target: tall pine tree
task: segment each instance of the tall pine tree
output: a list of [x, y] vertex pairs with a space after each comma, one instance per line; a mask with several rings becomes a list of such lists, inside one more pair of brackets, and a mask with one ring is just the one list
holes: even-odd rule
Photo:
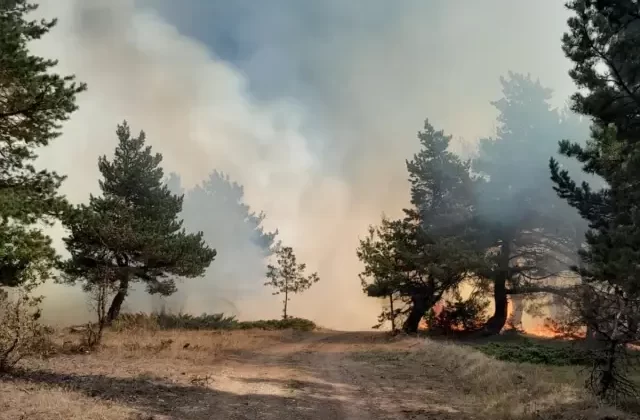
[[496, 137], [481, 140], [478, 155], [473, 161], [473, 170], [481, 175], [482, 179], [477, 185], [476, 227], [479, 234], [479, 246], [492, 256], [492, 264], [481, 274], [493, 284], [494, 296], [494, 313], [487, 322], [486, 332], [498, 334], [507, 323], [509, 296], [525, 296], [534, 292], [553, 291], [545, 283], [546, 279], [568, 267], [568, 260], [573, 257], [576, 234], [583, 229], [573, 211], [554, 194], [547, 176], [546, 159], [557, 150], [556, 139], [579, 136], [584, 129], [574, 116], [559, 112], [550, 105], [551, 91], [529, 76], [509, 72], [508, 78], [501, 78], [503, 98], [492, 103], [499, 112]]
[[[478, 268], [481, 260], [471, 249], [467, 240], [469, 235], [468, 228], [473, 206], [473, 181], [469, 172], [469, 164], [448, 150], [451, 137], [436, 129], [426, 120], [423, 132], [417, 133], [422, 147], [407, 164], [411, 186], [411, 197], [412, 207], [404, 210], [405, 218], [398, 220], [383, 219], [380, 226], [370, 228], [369, 235], [361, 241], [357, 253], [365, 267], [360, 276], [364, 291], [371, 297], [398, 299], [405, 307], [398, 307], [398, 312], [407, 315], [402, 329], [409, 333], [416, 333], [421, 320], [429, 309], [447, 292], [458, 286], [471, 272]], [[381, 316], [381, 321], [387, 316], [393, 319], [396, 313]]]
[[48, 223], [61, 214], [67, 206], [66, 201], [59, 195], [58, 190], [64, 178], [54, 172], [36, 169], [32, 162], [37, 158], [36, 149], [46, 146], [60, 134], [61, 122], [65, 121], [77, 109], [75, 96], [87, 87], [83, 84], [76, 84], [73, 76], [61, 76], [53, 72], [58, 61], [35, 56], [29, 52], [28, 44], [46, 35], [56, 24], [56, 20], [31, 21], [26, 16], [38, 7], [24, 0], [0, 1], [0, 66], [2, 73], [0, 82], [0, 286], [16, 286], [34, 281], [41, 281], [48, 277], [56, 261], [56, 256], [48, 236], [32, 226], [37, 223]]
[[609, 396], [628, 387], [623, 364], [626, 345], [639, 339], [638, 328], [640, 321], [640, 212], [638, 205], [640, 201], [640, 5], [635, 0], [574, 0], [566, 4], [573, 14], [568, 21], [570, 30], [563, 38], [563, 50], [574, 65], [570, 74], [580, 91], [573, 95], [573, 110], [593, 119], [591, 138], [585, 147], [565, 140], [560, 143], [560, 152], [565, 156], [574, 158], [582, 164], [584, 172], [599, 176], [607, 185], [603, 188], [594, 190], [588, 183], [579, 184], [566, 168], [562, 168], [556, 160], [550, 159], [550, 169], [557, 193], [576, 209], [589, 224], [585, 248], [581, 250], [582, 266], [576, 268], [587, 284], [580, 298], [578, 310], [583, 322], [595, 330], [603, 349], [595, 360], [596, 368], [592, 383], [600, 395]]
[[175, 281], [177, 277], [200, 277], [213, 260], [217, 252], [204, 243], [201, 232], [194, 234], [186, 233], [178, 216], [182, 208], [183, 197], [174, 195], [163, 182], [162, 158], [161, 154], [152, 154], [150, 146], [145, 146], [145, 136], [143, 131], [138, 137], [132, 137], [128, 126], [125, 122], [117, 128], [118, 143], [113, 160], [108, 160], [105, 155], [99, 159], [99, 169], [103, 178], [100, 182], [102, 196], [91, 196], [88, 205], [81, 205], [65, 222], [71, 233], [65, 242], [71, 257], [65, 264], [65, 274], [69, 282], [82, 281], [86, 283], [105, 280], [96, 276], [108, 276], [117, 290], [108, 312], [107, 321], [117, 318], [132, 282], [143, 282], [150, 294], [170, 295], [176, 290]]

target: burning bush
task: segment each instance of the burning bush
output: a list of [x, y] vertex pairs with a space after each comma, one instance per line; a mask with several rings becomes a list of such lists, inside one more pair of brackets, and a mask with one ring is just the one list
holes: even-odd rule
[[463, 332], [472, 332], [481, 329], [486, 321], [486, 312], [490, 304], [488, 300], [476, 293], [472, 294], [469, 298], [463, 299], [460, 295], [456, 293], [451, 300], [447, 299], [439, 310], [433, 308], [428, 312], [427, 319], [428, 330], [433, 333], [448, 335]]

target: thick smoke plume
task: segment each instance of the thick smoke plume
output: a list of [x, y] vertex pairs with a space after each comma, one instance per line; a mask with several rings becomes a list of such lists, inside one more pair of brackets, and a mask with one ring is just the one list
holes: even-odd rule
[[[456, 3], [359, 1], [300, 2], [285, 0], [271, 2], [87, 0], [43, 0], [38, 14], [59, 18], [59, 24], [50, 36], [33, 46], [39, 54], [60, 59], [60, 72], [74, 73], [90, 87], [80, 99], [80, 109], [64, 128], [64, 135], [42, 154], [41, 162], [69, 176], [63, 190], [73, 202], [82, 202], [98, 189], [97, 157], [114, 152], [116, 124], [126, 118], [134, 131], [144, 129], [152, 147], [163, 154], [165, 171], [179, 173], [186, 189], [203, 181], [213, 169], [222, 170], [245, 187], [245, 199], [252, 209], [267, 212], [266, 228], [280, 230], [279, 239], [295, 248], [300, 258], [322, 278], [315, 288], [291, 302], [291, 314], [310, 318], [325, 326], [344, 329], [369, 328], [375, 321], [380, 304], [363, 295], [357, 276], [361, 268], [355, 254], [358, 238], [384, 211], [393, 217], [409, 200], [404, 161], [417, 149], [416, 133], [425, 118], [461, 138], [456, 142], [457, 151], [469, 155], [476, 138], [493, 133], [495, 113], [488, 102], [500, 96], [499, 76], [510, 70], [533, 73], [554, 89], [560, 106], [572, 88], [559, 44], [566, 18], [560, 2], [461, 1]], [[238, 293], [222, 279], [208, 277], [179, 284], [181, 292], [166, 304], [193, 313], [224, 311], [238, 314], [241, 318], [278, 317], [279, 304], [262, 285], [263, 278], [249, 279], [256, 287], [255, 293]], [[86, 309], [83, 293], [65, 286], [47, 285], [45, 315], [60, 322], [74, 322]], [[239, 57], [232, 65], [204, 41], [223, 41], [219, 28], [225, 28]], [[154, 301], [140, 291], [129, 297], [129, 310], [150, 310]], [[200, 218], [224, 218], [225, 214], [200, 214]]]

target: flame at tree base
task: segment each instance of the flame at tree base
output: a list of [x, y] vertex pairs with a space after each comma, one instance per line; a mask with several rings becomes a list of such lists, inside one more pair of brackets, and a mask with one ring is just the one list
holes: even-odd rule
[[[548, 317], [541, 323], [533, 326], [523, 326], [522, 323], [514, 319], [513, 301], [509, 299], [507, 309], [507, 321], [503, 332], [512, 331], [518, 331], [524, 334], [537, 337], [557, 339], [581, 339], [586, 337], [586, 328], [582, 328], [570, 331], [559, 322]], [[435, 316], [438, 317], [445, 310], [445, 305], [443, 301], [439, 301], [432, 309]], [[427, 320], [423, 318], [420, 322], [418, 329], [421, 331], [425, 331], [429, 330], [429, 324]], [[459, 328], [453, 327], [452, 331], [463, 331]]]

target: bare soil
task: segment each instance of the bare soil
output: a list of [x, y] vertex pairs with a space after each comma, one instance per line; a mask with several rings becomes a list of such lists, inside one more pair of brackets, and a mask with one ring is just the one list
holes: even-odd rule
[[[393, 338], [381, 333], [321, 332], [140, 332], [109, 334], [101, 351], [88, 354], [59, 354], [47, 360], [30, 360], [25, 362], [23, 371], [0, 379], [0, 419], [143, 419], [147, 420], [192, 419], [270, 419], [277, 420], [332, 419], [359, 420], [392, 419], [496, 419], [545, 418], [597, 419], [596, 415], [620, 415], [608, 409], [595, 407], [583, 401], [582, 396], [562, 379], [555, 385], [550, 381], [523, 384], [519, 372], [495, 377], [506, 387], [520, 386], [529, 397], [518, 394], [509, 395], [499, 386], [484, 383], [483, 375], [493, 375], [496, 367], [487, 366], [487, 359], [469, 349], [412, 338]], [[540, 399], [534, 408], [528, 407], [530, 400]], [[526, 373], [527, 380], [538, 381], [534, 375]], [[473, 376], [459, 375], [462, 370]]]

